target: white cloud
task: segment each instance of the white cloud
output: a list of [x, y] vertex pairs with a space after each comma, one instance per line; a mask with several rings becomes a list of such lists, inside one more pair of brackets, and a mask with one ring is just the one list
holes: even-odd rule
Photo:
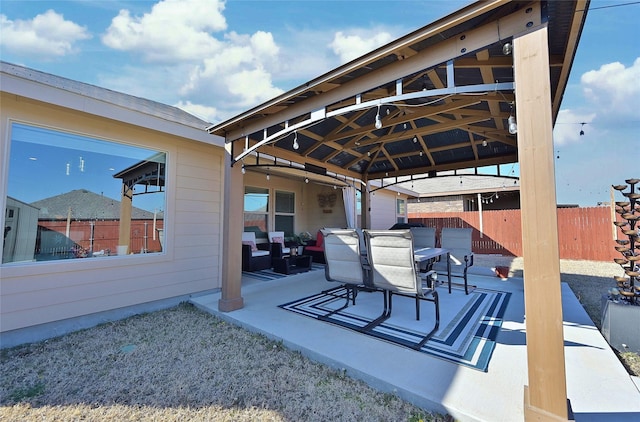
[[275, 86], [272, 79], [272, 74], [277, 71], [280, 62], [279, 55], [280, 50], [270, 33], [259, 31], [251, 35], [242, 35], [232, 32], [225, 36], [225, 44], [219, 51], [203, 60], [201, 64], [193, 68], [180, 90], [181, 95], [188, 96], [193, 100], [199, 102], [209, 102], [214, 101], [219, 104], [224, 104], [224, 109], [235, 113], [251, 107], [280, 94], [284, 91]]
[[336, 32], [333, 40], [329, 45], [335, 54], [339, 56], [342, 63], [346, 63], [383, 45], [393, 40], [393, 36], [389, 33], [381, 30], [372, 29], [370, 30], [352, 30], [350, 34], [340, 31]]
[[216, 107], [212, 107], [201, 105], [195, 104], [190, 101], [179, 101], [175, 106], [205, 121], [210, 122], [220, 121], [223, 118], [219, 115], [219, 111]]
[[63, 15], [59, 14], [52, 10], [36, 16], [30, 20], [9, 20], [4, 14], [0, 15], [0, 34], [1, 32], [0, 44], [9, 51], [27, 55], [37, 56], [41, 58], [54, 58], [76, 53], [75, 43], [81, 40], [92, 38], [87, 28], [65, 19]]
[[602, 65], [600, 69], [588, 71], [582, 75], [581, 82], [585, 98], [591, 102], [597, 109], [599, 116], [615, 121], [617, 120], [640, 119], [640, 57], [634, 61], [633, 65], [627, 68], [622, 63], [616, 62]]
[[[581, 137], [586, 135], [580, 135], [581, 130], [584, 130], [585, 134], [592, 136], [597, 129], [594, 125], [591, 124], [596, 116], [596, 113], [581, 113], [568, 109], [559, 111], [554, 128], [553, 133], [554, 145], [559, 146], [566, 145], [572, 143], [581, 141]], [[580, 124], [585, 122], [585, 125]]]
[[[629, 68], [618, 62], [603, 64], [599, 69], [586, 72], [580, 77], [580, 84], [584, 100], [578, 109], [566, 109], [560, 110], [554, 130], [554, 143], [558, 146], [581, 142], [592, 136], [606, 137], [625, 126], [636, 125], [640, 118], [640, 57]], [[584, 137], [579, 134], [582, 129], [585, 133]]]
[[255, 68], [257, 69], [246, 70], [230, 75], [225, 79], [231, 93], [243, 99], [236, 104], [243, 108], [248, 108], [280, 94], [284, 91], [273, 86], [270, 74], [262, 68]]
[[140, 17], [131, 16], [129, 10], [124, 9], [112, 20], [111, 24], [102, 38], [104, 44], [114, 49], [138, 53], [145, 61], [170, 63], [176, 61], [196, 61], [221, 49], [221, 42], [211, 35], [211, 32], [222, 31], [226, 29], [226, 21], [222, 13], [225, 5], [224, 1], [214, 0], [209, 1], [195, 0], [163, 0], [152, 7], [151, 11]]

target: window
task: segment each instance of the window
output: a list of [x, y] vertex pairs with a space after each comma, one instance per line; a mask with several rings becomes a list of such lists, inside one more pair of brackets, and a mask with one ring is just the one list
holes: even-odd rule
[[256, 238], [267, 238], [267, 233], [269, 230], [268, 220], [269, 214], [269, 190], [265, 188], [261, 188], [246, 186], [245, 188], [244, 203], [244, 231], [256, 231]]
[[406, 201], [403, 199], [397, 199], [396, 202], [396, 218], [398, 223], [402, 223], [406, 222]]
[[119, 254], [161, 252], [164, 222], [166, 154], [162, 152], [14, 122], [11, 126], [11, 136], [2, 259], [3, 263], [102, 257]]
[[295, 235], [294, 217], [295, 213], [295, 193], [292, 192], [276, 191], [275, 196], [275, 231], [285, 231], [285, 237], [291, 237]]

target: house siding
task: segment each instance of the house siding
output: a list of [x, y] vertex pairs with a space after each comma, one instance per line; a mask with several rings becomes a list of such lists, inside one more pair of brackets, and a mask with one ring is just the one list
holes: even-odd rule
[[371, 197], [371, 220], [370, 229], [388, 229], [396, 223], [396, 199], [406, 199], [406, 195], [398, 195], [396, 192], [384, 190], [377, 190]]
[[[45, 126], [58, 130], [78, 132], [91, 136], [135, 144], [167, 152], [167, 173], [164, 253], [143, 255], [3, 265], [0, 269], [0, 332], [4, 333], [24, 328], [53, 323], [84, 316], [197, 293], [221, 287], [221, 261], [223, 186], [223, 149], [217, 146], [131, 124], [99, 117], [101, 104], [83, 104], [92, 114], [53, 105], [64, 101], [43, 102], [2, 92], [2, 113], [0, 130], [2, 158], [0, 200], [5, 208], [10, 125], [12, 121]], [[177, 125], [177, 131], [199, 135], [197, 130]], [[135, 120], [137, 113], [129, 110], [127, 119]], [[202, 132], [202, 138], [207, 137], [210, 143], [212, 137]], [[167, 121], [158, 125], [167, 128]], [[148, 122], [149, 116], [144, 114], [143, 119]]]

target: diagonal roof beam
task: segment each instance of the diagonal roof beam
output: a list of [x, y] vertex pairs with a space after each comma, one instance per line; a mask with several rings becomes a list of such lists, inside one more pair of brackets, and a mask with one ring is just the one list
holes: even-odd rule
[[[540, 25], [540, 4], [535, 2], [530, 5], [534, 13], [514, 13], [505, 17], [498, 22], [493, 22], [465, 32], [463, 41], [457, 37], [449, 38], [404, 60], [394, 62], [377, 72], [371, 72], [331, 90], [315, 96], [305, 101], [292, 105], [280, 113], [253, 120], [241, 127], [232, 127], [240, 122], [245, 121], [246, 116], [258, 114], [259, 109], [254, 109], [221, 124], [207, 128], [210, 133], [223, 133], [228, 142], [262, 130], [282, 122], [341, 101], [385, 84], [449, 61], [464, 54], [468, 51], [474, 51], [526, 30], [528, 24]], [[289, 97], [294, 97], [322, 82], [363, 66], [362, 60], [373, 61], [390, 54], [403, 47], [438, 34], [448, 28], [452, 28], [458, 23], [496, 8], [509, 1], [478, 2], [470, 5], [460, 17], [452, 20], [445, 19], [403, 38], [397, 42], [383, 47], [361, 60], [356, 60], [295, 90], [284, 96], [279, 97], [260, 107], [265, 108], [284, 101]]]

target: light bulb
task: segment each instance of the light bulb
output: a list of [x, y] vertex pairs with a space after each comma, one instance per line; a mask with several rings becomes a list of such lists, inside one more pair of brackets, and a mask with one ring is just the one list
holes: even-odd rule
[[509, 133], [512, 134], [512, 135], [517, 133], [517, 125], [515, 119], [515, 118], [512, 114], [508, 119], [508, 125]]
[[375, 128], [377, 129], [381, 129], [382, 127], [382, 123], [379, 114], [377, 114], [375, 120]]
[[297, 141], [297, 130], [294, 135], [293, 144], [293, 148], [294, 150], [298, 150], [299, 149], [299, 145]]
[[503, 49], [502, 50], [504, 55], [510, 55], [512, 51], [512, 45], [509, 43], [507, 43], [503, 45]]
[[266, 178], [268, 180], [270, 180], [270, 174], [267, 173]]
[[413, 140], [414, 143], [417, 143], [418, 139], [417, 140], [417, 136], [414, 135]]
[[309, 183], [309, 179], [307, 178], [305, 178], [305, 183], [309, 184], [307, 183]]
[[246, 170], [243, 164], [241, 171], [243, 175], [244, 174], [246, 173]]
[[485, 147], [486, 147], [488, 143], [487, 143], [486, 139], [482, 141], [482, 146]]

